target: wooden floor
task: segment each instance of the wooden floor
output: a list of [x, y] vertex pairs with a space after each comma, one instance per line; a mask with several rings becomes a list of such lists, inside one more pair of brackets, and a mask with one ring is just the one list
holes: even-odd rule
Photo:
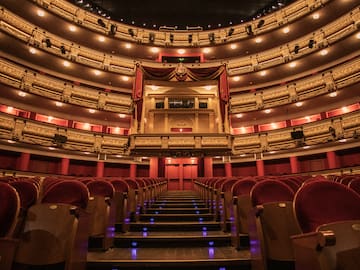
[[165, 269], [178, 270], [182, 269], [235, 270], [250, 270], [250, 254], [249, 249], [237, 250], [230, 245], [230, 234], [220, 230], [220, 223], [216, 222], [194, 192], [186, 191], [168, 191], [140, 217], [140, 221], [131, 224], [129, 233], [116, 233], [114, 247], [106, 251], [93, 251], [88, 253], [88, 270], [100, 269], [119, 270], [126, 269]]

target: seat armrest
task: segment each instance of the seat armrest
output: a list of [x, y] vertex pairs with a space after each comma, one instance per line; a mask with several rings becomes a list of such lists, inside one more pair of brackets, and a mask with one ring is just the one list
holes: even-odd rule
[[292, 236], [291, 238], [295, 247], [296, 246], [312, 249], [319, 251], [325, 247], [326, 246], [332, 246], [336, 244], [336, 238], [334, 232], [330, 230], [326, 230], [328, 231], [323, 231], [313, 232], [297, 235]]

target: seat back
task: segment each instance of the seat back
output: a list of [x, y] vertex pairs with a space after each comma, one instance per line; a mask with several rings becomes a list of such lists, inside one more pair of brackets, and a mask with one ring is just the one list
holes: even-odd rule
[[7, 183], [0, 182], [0, 237], [12, 236], [16, 223], [20, 208], [20, 200], [17, 191]]
[[340, 221], [360, 219], [360, 197], [357, 193], [346, 186], [336, 182], [326, 181], [314, 181], [301, 187], [297, 193], [294, 200], [294, 208], [297, 220], [303, 232], [314, 232], [320, 225]]
[[63, 180], [65, 181], [60, 181], [52, 185], [45, 193], [42, 199], [41, 203], [62, 203], [71, 205], [79, 207], [85, 209], [87, 206], [89, 199], [89, 193], [87, 187], [82, 183], [77, 181], [69, 180]]
[[19, 195], [20, 199], [20, 204], [22, 209], [27, 209], [31, 206], [36, 203], [38, 199], [39, 193], [37, 186], [33, 183], [29, 181], [22, 180], [20, 181], [15, 181], [10, 183], [11, 186], [15, 188]]
[[276, 202], [293, 201], [294, 193], [290, 187], [280, 181], [276, 180], [264, 180], [256, 183], [252, 189], [250, 194], [253, 206], [262, 205], [266, 203]]
[[353, 179], [349, 182], [348, 187], [352, 189], [360, 195], [360, 177]]

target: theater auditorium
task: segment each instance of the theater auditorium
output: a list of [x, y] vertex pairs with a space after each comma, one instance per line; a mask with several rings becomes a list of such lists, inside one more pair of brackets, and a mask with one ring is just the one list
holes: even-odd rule
[[360, 260], [360, 0], [307, 0], [199, 1], [31, 0], [0, 0], [0, 270], [351, 270], [359, 270]]

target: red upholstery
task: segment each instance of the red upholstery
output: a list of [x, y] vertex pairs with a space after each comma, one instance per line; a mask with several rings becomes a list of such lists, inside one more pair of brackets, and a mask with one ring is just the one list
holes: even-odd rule
[[341, 178], [340, 181], [341, 184], [348, 185], [350, 181], [356, 178], [356, 176], [345, 176]]
[[294, 201], [294, 208], [297, 219], [303, 232], [309, 232], [316, 231], [317, 227], [321, 225], [338, 221], [343, 221], [347, 220], [360, 219], [360, 197], [357, 193], [346, 186], [336, 182], [326, 181], [313, 181], [301, 187], [296, 194]]
[[135, 190], [138, 189], [138, 185], [136, 181], [131, 179], [124, 179], [130, 187], [131, 188]]
[[53, 185], [46, 191], [42, 199], [42, 203], [62, 203], [69, 204], [85, 209], [88, 203], [89, 197], [89, 192], [86, 186], [82, 183], [78, 181], [72, 180], [64, 180]]
[[129, 188], [129, 186], [125, 181], [119, 180], [114, 180], [116, 179], [110, 181], [110, 182], [113, 186], [116, 192], [128, 192]]
[[353, 179], [349, 182], [348, 186], [360, 195], [360, 177]]
[[114, 195], [115, 190], [111, 183], [101, 180], [94, 180], [86, 184], [91, 196], [100, 196], [112, 198]]
[[251, 199], [254, 206], [272, 202], [293, 201], [294, 193], [290, 187], [280, 181], [276, 180], [265, 180], [255, 184], [251, 191]]
[[7, 236], [10, 231], [15, 223], [15, 221], [19, 212], [20, 202], [18, 194], [15, 189], [8, 184], [0, 182], [0, 237]]
[[239, 180], [232, 188], [232, 193], [234, 196], [245, 195], [249, 195], [252, 188], [256, 183], [256, 181], [251, 179], [242, 179], [244, 180]]
[[289, 178], [285, 178], [281, 180], [282, 182], [286, 184], [292, 189], [295, 194], [296, 192], [300, 187], [300, 183], [299, 185], [296, 181]]
[[37, 202], [38, 196], [38, 190], [35, 184], [31, 182], [23, 180], [24, 181], [17, 181], [10, 183], [16, 190], [18, 192], [20, 199], [20, 205], [22, 209], [27, 209], [31, 206]]
[[227, 179], [227, 180], [223, 182], [221, 189], [224, 192], [229, 191], [233, 188], [231, 187], [239, 180], [236, 178], [230, 178], [232, 179]]

